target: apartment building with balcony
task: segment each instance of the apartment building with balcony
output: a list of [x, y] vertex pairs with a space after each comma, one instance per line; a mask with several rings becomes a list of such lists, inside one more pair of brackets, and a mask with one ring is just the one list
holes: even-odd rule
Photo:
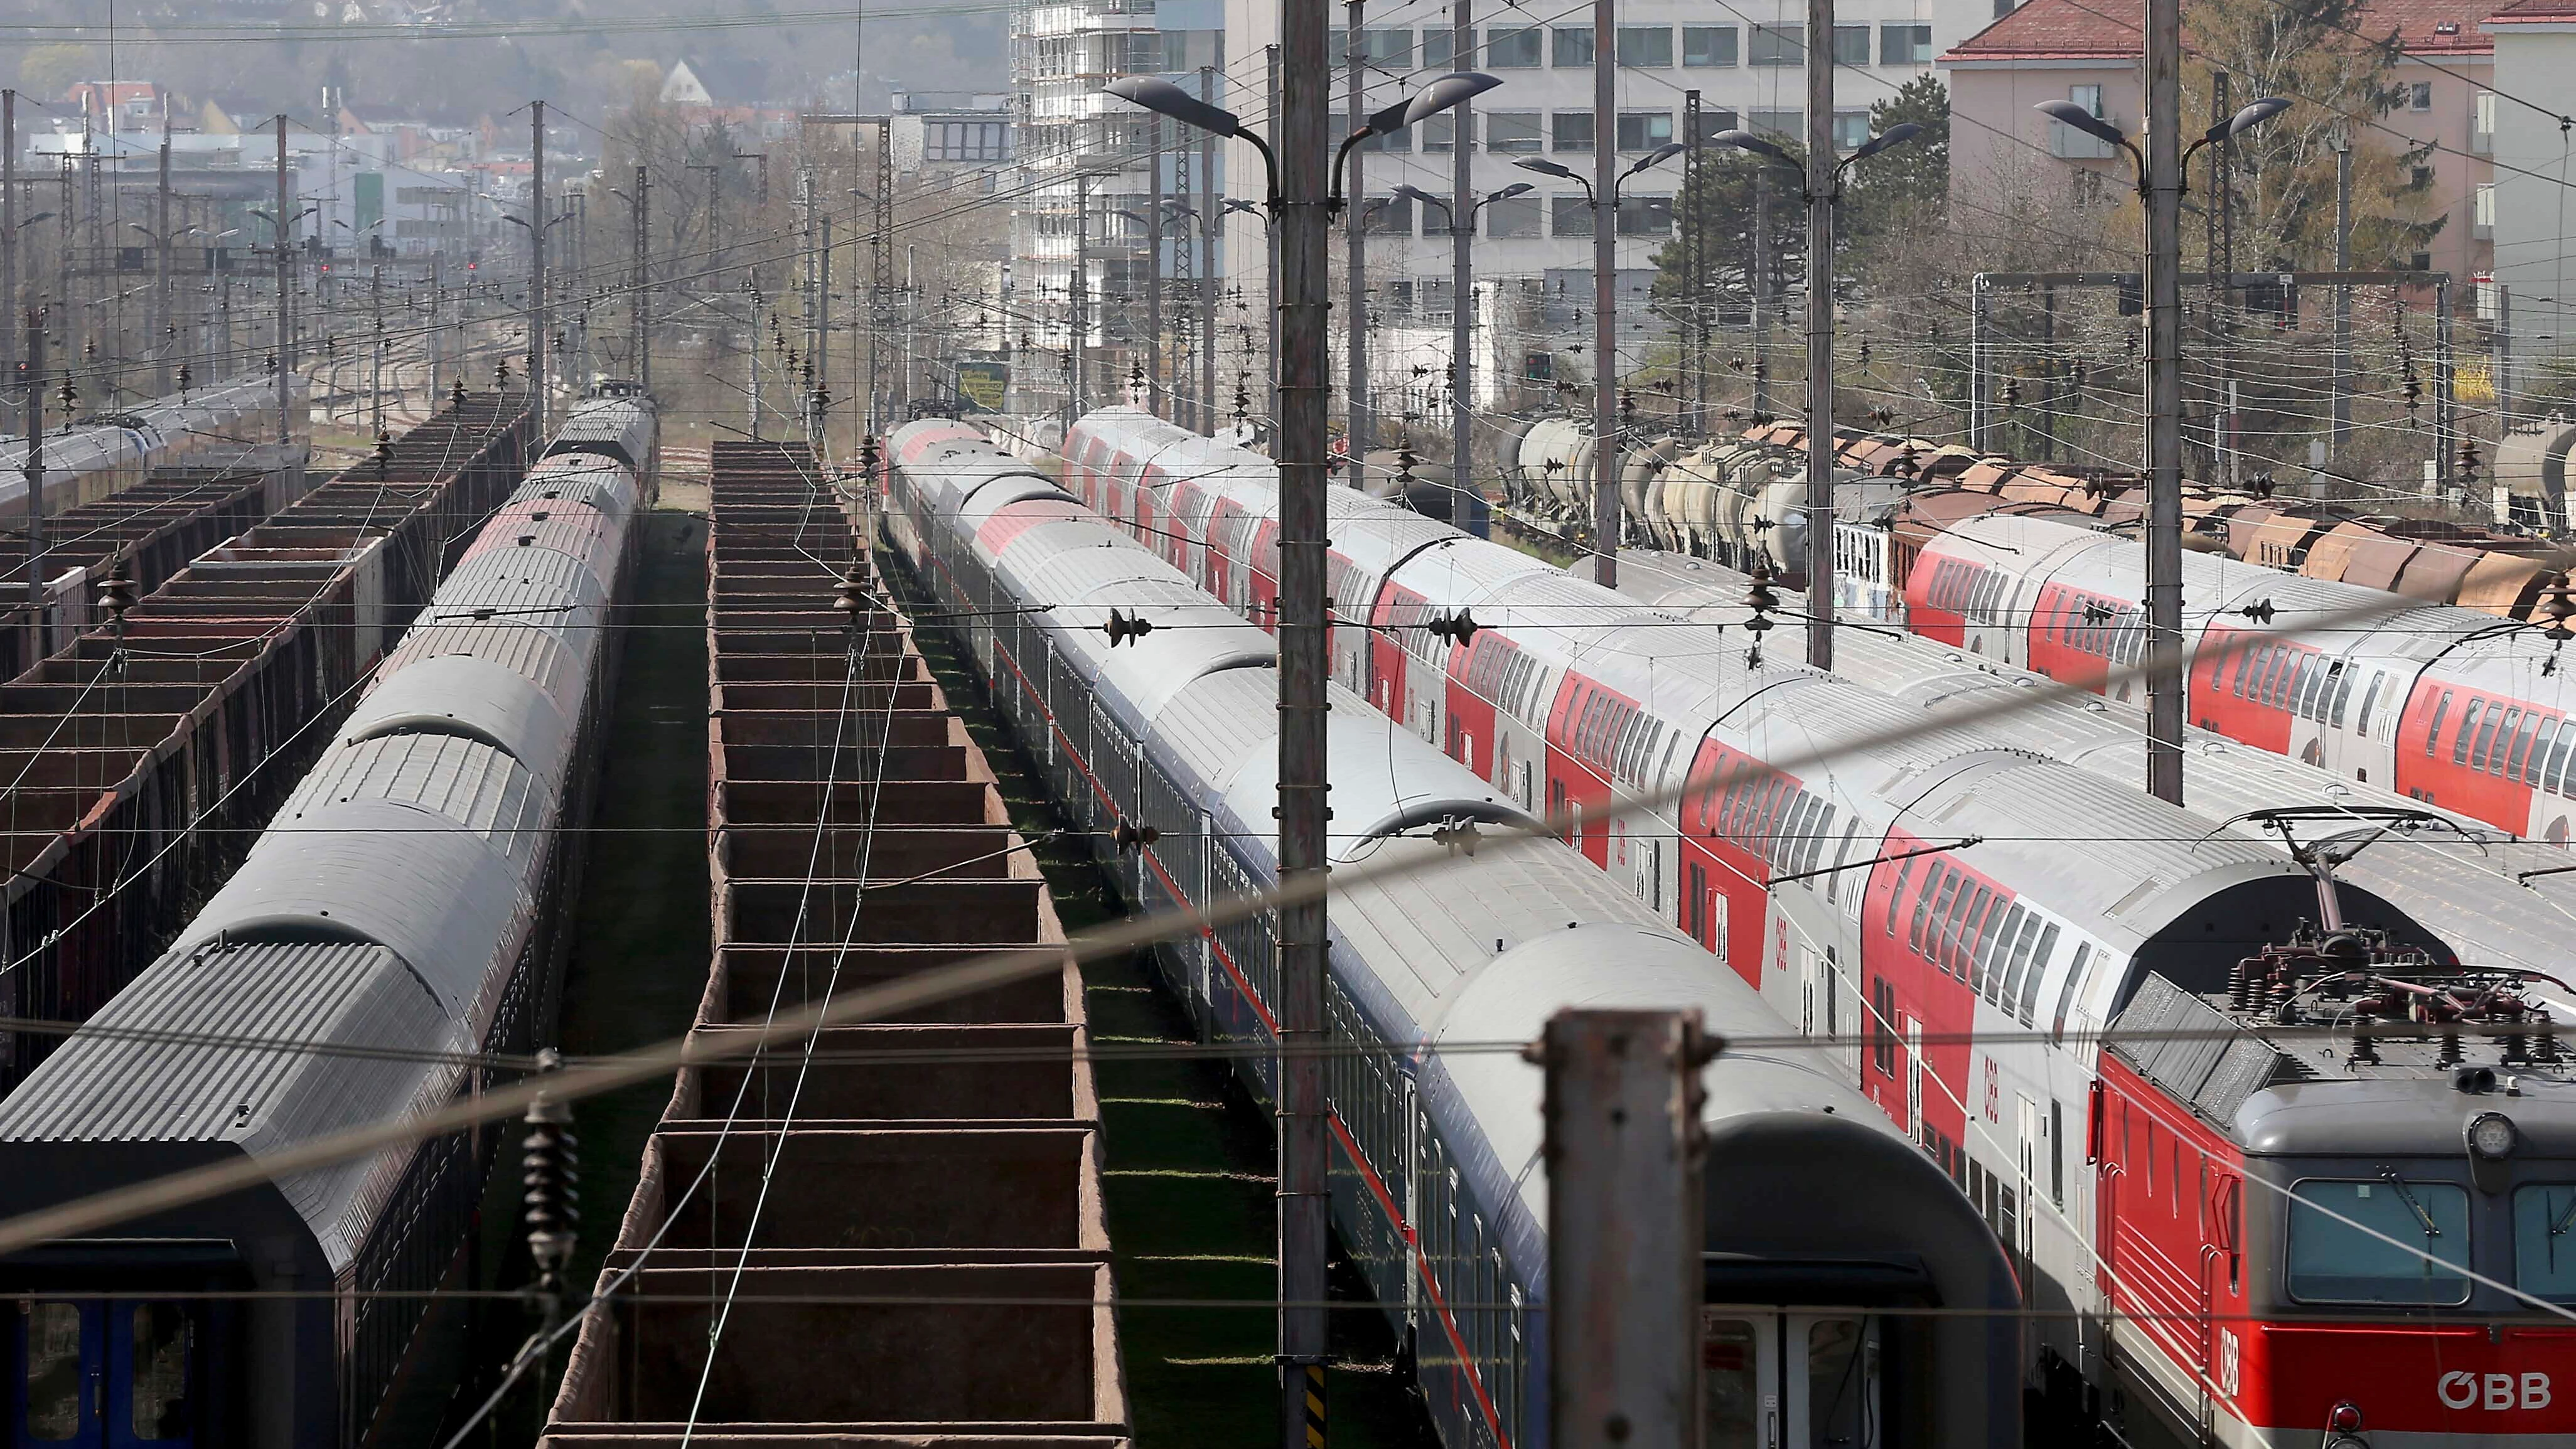
[[[1129, 351], [1140, 338], [1143, 284], [1148, 271], [1141, 224], [1153, 187], [1154, 134], [1144, 113], [1101, 92], [1108, 81], [1134, 75], [1162, 76], [1199, 93], [1205, 70], [1214, 104], [1239, 105], [1225, 79], [1222, 16], [1216, 0], [1074, 0], [1024, 5], [1013, 15], [1011, 44], [1016, 164], [1012, 224], [1011, 313], [1024, 359], [1014, 376], [1015, 408], [1049, 411], [1063, 404], [1077, 242], [1081, 242], [1092, 375], [1086, 401], [1092, 405], [1123, 396]], [[1194, 135], [1185, 149], [1178, 128], [1166, 123], [1159, 163], [1164, 197], [1200, 189]], [[1222, 247], [1183, 233], [1178, 216], [1166, 230], [1162, 261], [1165, 276], [1223, 265]], [[1213, 184], [1222, 196], [1224, 168], [1218, 164]]]
[[[2129, 160], [2114, 148], [2034, 111], [2040, 100], [2072, 100], [2135, 135], [2141, 129], [2143, 92], [2140, 0], [2030, 0], [1939, 57], [1952, 101], [1952, 190], [1955, 203], [1973, 211], [2019, 189], [2063, 186], [2096, 196], [2115, 196], [2132, 182]], [[2489, 0], [2375, 0], [2354, 27], [2374, 40], [2395, 36], [2400, 104], [2377, 122], [2381, 140], [2394, 149], [2431, 142], [2421, 163], [2435, 212], [2446, 222], [2409, 264], [2446, 273], [2464, 284], [2496, 264], [2496, 45], [2482, 27]]]

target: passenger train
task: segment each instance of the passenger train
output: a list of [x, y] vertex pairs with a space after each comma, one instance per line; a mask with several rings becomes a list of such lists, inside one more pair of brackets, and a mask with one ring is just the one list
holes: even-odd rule
[[[1329, 1070], [1335, 1220], [1405, 1342], [1442, 1439], [1459, 1447], [1548, 1443], [1547, 1242], [1538, 1073], [1510, 1053], [1442, 1051], [1443, 1044], [1533, 1040], [1559, 1006], [1697, 1008], [1715, 1033], [1744, 1039], [1786, 1034], [1783, 1018], [1658, 911], [1557, 842], [1460, 852], [1464, 831], [1530, 824], [1530, 808], [1335, 688], [1328, 729], [1336, 862], [1418, 861], [1422, 869], [1340, 889], [1331, 906], [1329, 1033], [1342, 1048]], [[1140, 909], [1194, 905], [1275, 879], [1276, 652], [1272, 639], [1036, 471], [952, 422], [921, 421], [891, 434], [888, 527], [970, 650], [1058, 802]], [[2008, 1445], [2019, 1438], [2021, 1329], [2012, 1263], [1958, 1188], [1873, 1108], [1848, 1071], [1826, 1054], [1751, 1050], [1721, 1055], [1706, 1071], [1705, 1433], [1711, 1446]], [[1210, 1038], [1243, 1044], [1236, 1066], [1257, 1092], [1271, 1088], [1275, 924], [1256, 918], [1165, 945], [1157, 959]], [[1107, 629], [1113, 614], [1152, 626], [1139, 636]]]
[[[564, 430], [580, 447], [549, 452], [480, 532], [238, 870], [160, 957], [0, 1102], [0, 1215], [14, 1215], [210, 1163], [263, 1157], [348, 1127], [432, 1107], [495, 1082], [479, 1054], [523, 1054], [550, 1040], [566, 900], [578, 878], [580, 832], [616, 658], [602, 625], [629, 572], [638, 472], [649, 468], [657, 425], [649, 402], [605, 399], [577, 406]], [[0, 1290], [17, 1299], [9, 1403], [14, 1443], [343, 1446], [420, 1440], [444, 1412], [447, 1386], [405, 1373], [459, 1326], [427, 1296], [460, 1272], [500, 1135], [486, 1130], [389, 1150], [0, 1261]], [[357, 1050], [278, 1049], [268, 1040]]]
[[[2547, 1009], [2525, 973], [2458, 962], [2451, 944], [2385, 899], [2331, 875], [2312, 840], [2293, 857], [1986, 729], [1928, 720], [1920, 707], [1805, 668], [1763, 629], [1692, 625], [1411, 513], [1337, 489], [1330, 498], [1329, 592], [1346, 627], [1334, 630], [1334, 674], [1528, 810], [1572, 817], [1579, 849], [1651, 912], [1695, 938], [1805, 1029], [1856, 1039], [1840, 1070], [1967, 1187], [2014, 1258], [2035, 1308], [2030, 1382], [2050, 1414], [2107, 1388], [2112, 1415], [2133, 1435], [2236, 1444], [2477, 1443], [2576, 1431], [2576, 1409], [2546, 1384], [2567, 1343], [2556, 1212], [2576, 1208], [2576, 1108]], [[1275, 617], [1277, 477], [1268, 460], [1196, 438], [1129, 408], [1082, 418], [1066, 437], [1065, 484], [1252, 620]], [[2461, 1382], [2517, 1384], [2509, 1410], [2459, 1401]], [[2180, 1024], [2190, 1044], [2117, 1039]], [[1792, 774], [1768, 762], [1832, 751], [1841, 755]], [[2328, 1027], [2324, 1040], [2283, 1029], [2274, 1016]], [[1661, 814], [1629, 802], [1669, 794], [1685, 803]], [[2513, 1029], [2501, 1048], [2457, 1033]]]
[[[96, 415], [55, 432], [50, 421], [43, 441], [45, 506], [48, 513], [91, 502], [139, 483], [156, 470], [185, 465], [205, 455], [278, 441], [276, 389], [273, 379], [250, 379], [223, 383], [153, 400], [129, 411]], [[22, 433], [0, 439], [0, 518], [23, 518], [27, 510], [26, 463], [30, 445]], [[299, 438], [309, 431], [300, 406], [290, 407], [290, 421]], [[23, 423], [12, 408], [4, 421]]]

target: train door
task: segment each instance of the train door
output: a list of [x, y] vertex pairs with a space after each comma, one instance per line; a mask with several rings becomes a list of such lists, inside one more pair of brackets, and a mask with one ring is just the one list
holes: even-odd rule
[[1703, 1313], [1703, 1444], [1706, 1449], [1839, 1449], [1880, 1444], [1885, 1438], [1878, 1379], [1877, 1327], [1874, 1319], [1846, 1315], [1789, 1313], [1753, 1314], [1712, 1307]]
[[192, 1318], [180, 1304], [119, 1299], [59, 1300], [21, 1300], [17, 1362], [19, 1390], [12, 1443], [16, 1446], [69, 1445], [81, 1449], [116, 1449], [139, 1445], [187, 1445], [194, 1441], [192, 1362], [195, 1336]]

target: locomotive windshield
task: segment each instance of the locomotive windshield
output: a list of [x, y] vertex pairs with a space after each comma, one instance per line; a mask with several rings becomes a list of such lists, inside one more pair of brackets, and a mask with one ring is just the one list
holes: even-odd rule
[[2536, 1183], [2520, 1186], [2514, 1191], [2515, 1284], [2522, 1292], [2555, 1302], [2576, 1302], [2576, 1183]]
[[2392, 1173], [2374, 1180], [2309, 1179], [2294, 1186], [2288, 1241], [2288, 1285], [2291, 1296], [2305, 1302], [2425, 1305], [2457, 1305], [2467, 1301], [2471, 1283], [2462, 1271], [2470, 1262], [2468, 1193], [2463, 1185], [2436, 1180], [2402, 1178]]

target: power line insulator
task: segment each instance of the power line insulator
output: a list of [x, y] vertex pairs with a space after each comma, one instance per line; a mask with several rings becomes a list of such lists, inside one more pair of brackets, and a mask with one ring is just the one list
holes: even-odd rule
[[[571, 1127], [570, 1106], [546, 1093], [531, 1103], [524, 1118], [527, 1130], [523, 1145], [523, 1205], [531, 1256], [537, 1271], [540, 1290], [550, 1294], [559, 1290], [577, 1240], [578, 1206], [577, 1139]], [[539, 1072], [560, 1070], [560, 1060], [551, 1050], [539, 1053]]]

